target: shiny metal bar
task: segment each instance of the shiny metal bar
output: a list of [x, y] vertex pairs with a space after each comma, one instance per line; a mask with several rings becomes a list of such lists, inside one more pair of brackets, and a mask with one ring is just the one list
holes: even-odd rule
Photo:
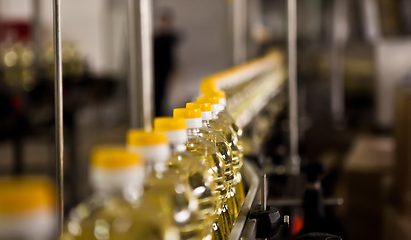
[[232, 21], [233, 27], [233, 65], [239, 65], [247, 60], [247, 39], [246, 35], [247, 21], [247, 0], [233, 0], [232, 4], [233, 10], [232, 15], [233, 13], [233, 23]]
[[153, 111], [153, 70], [152, 29], [152, 0], [128, 0], [128, 21], [129, 43], [130, 56], [129, 67], [129, 79], [130, 121], [130, 126], [133, 128], [143, 128], [147, 131], [151, 131], [152, 127]]
[[35, 0], [32, 2], [33, 6], [33, 15], [32, 20], [33, 28], [33, 32], [32, 36], [33, 40], [33, 44], [35, 59], [34, 65], [35, 69], [35, 74], [36, 78], [39, 76], [40, 68], [41, 67], [40, 60], [42, 45], [42, 37], [41, 33], [42, 29], [41, 24], [41, 1], [39, 0]]
[[138, 54], [137, 50], [138, 48], [137, 44], [136, 21], [137, 16], [136, 15], [136, 0], [128, 0], [128, 36], [129, 58], [128, 75], [129, 105], [130, 111], [129, 109], [130, 119], [130, 128], [136, 128], [139, 126], [138, 121], [139, 117], [138, 104], [138, 95], [139, 91], [138, 86], [138, 71], [137, 64]]
[[298, 152], [299, 131], [298, 120], [298, 99], [297, 76], [297, 4], [296, 0], [287, 0], [287, 4], [288, 32], [288, 70], [289, 84], [288, 88], [289, 92], [289, 109], [290, 151], [290, 157], [287, 163], [287, 172], [294, 175], [299, 174], [300, 166], [300, 160]]
[[343, 60], [344, 44], [346, 36], [346, 20], [346, 16], [347, 0], [335, 0], [333, 8], [333, 26], [331, 50], [331, 110], [332, 116], [334, 121], [339, 124], [343, 122], [345, 113], [345, 106], [344, 102], [345, 100], [344, 81]]
[[239, 214], [233, 227], [228, 240], [239, 240], [242, 235], [243, 229], [245, 228], [246, 222], [249, 223], [248, 216], [252, 205], [259, 189], [260, 178], [257, 174], [251, 163], [244, 159], [244, 164], [242, 170], [242, 174], [245, 180], [250, 186]]
[[58, 235], [59, 237], [63, 229], [64, 217], [64, 148], [63, 119], [63, 86], [62, 63], [61, 40], [61, 29], [60, 18], [61, 0], [53, 0], [53, 34], [54, 56], [54, 75], [55, 97], [55, 143], [56, 165], [56, 175], [58, 199]]
[[256, 239], [257, 229], [257, 220], [255, 219], [249, 219], [245, 225], [244, 228], [243, 232], [242, 232], [240, 240], [254, 240]]
[[[267, 210], [267, 175], [265, 174], [263, 174], [262, 179], [262, 185], [260, 190], [261, 192], [261, 206], [264, 212], [265, 211]], [[267, 240], [267, 238], [264, 238], [264, 240]]]
[[266, 180], [267, 175], [265, 174], [263, 174], [262, 178], [261, 195], [261, 202], [262, 208], [265, 212], [267, 208], [267, 178]]
[[[269, 200], [267, 201], [268, 205], [276, 207], [301, 207], [303, 203], [302, 199], [277, 199], [273, 200]], [[344, 203], [344, 199], [342, 198], [325, 198], [323, 204], [326, 206], [339, 206], [343, 204]]]

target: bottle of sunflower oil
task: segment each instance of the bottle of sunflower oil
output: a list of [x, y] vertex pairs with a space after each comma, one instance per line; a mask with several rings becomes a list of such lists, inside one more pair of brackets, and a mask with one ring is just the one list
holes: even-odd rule
[[[239, 139], [239, 143], [238, 145], [240, 152], [241, 155], [243, 151], [242, 143], [241, 139], [243, 134], [243, 130], [237, 125], [233, 117], [225, 110], [227, 102], [225, 92], [220, 89], [217, 85], [217, 83], [216, 79], [210, 78], [209, 78], [202, 81], [200, 87], [200, 91], [203, 96], [210, 97], [215, 97], [219, 98], [219, 102], [220, 108], [218, 114], [218, 118], [222, 121], [231, 126], [233, 129], [237, 134]], [[242, 164], [241, 160], [240, 163], [240, 167], [241, 169]]]
[[235, 156], [233, 163], [233, 166], [235, 174], [234, 187], [236, 191], [236, 197], [240, 207], [240, 209], [244, 201], [245, 196], [244, 187], [242, 181], [242, 177], [240, 171], [243, 164], [243, 152], [242, 135], [243, 131], [236, 123], [234, 119], [228, 113], [225, 109], [226, 103], [225, 92], [221, 91], [217, 91], [213, 92], [206, 92], [204, 93], [206, 97], [217, 97], [219, 100], [219, 108], [214, 107], [215, 113], [213, 116], [214, 120], [210, 121], [211, 127], [215, 127], [218, 128], [215, 123], [213, 123], [217, 117], [221, 123], [222, 121], [226, 126], [230, 126], [233, 131], [237, 134], [237, 147], [235, 147], [236, 151], [233, 151]]
[[0, 239], [37, 240], [50, 240], [55, 238], [57, 223], [55, 207], [55, 191], [52, 182], [48, 179], [43, 177], [25, 176], [19, 177], [4, 177], [0, 178]]
[[173, 216], [173, 225], [179, 228], [180, 239], [202, 240], [205, 232], [203, 222], [200, 221], [200, 216], [198, 204], [198, 200], [195, 196], [190, 187], [181, 176], [175, 173], [175, 171], [170, 171], [168, 163], [170, 156], [170, 148], [165, 134], [161, 133], [147, 132], [140, 130], [129, 130], [127, 134], [127, 149], [131, 152], [140, 154], [146, 159], [146, 178], [144, 182], [144, 198], [148, 201], [162, 208], [167, 213]]
[[[202, 118], [202, 123], [204, 128], [211, 128], [215, 130], [215, 129], [210, 126], [210, 123], [212, 119], [213, 121], [211, 107], [210, 103], [201, 102], [192, 102], [186, 104], [186, 108], [197, 108], [201, 110]], [[233, 220], [233, 223], [236, 218], [238, 214], [239, 210], [239, 208], [235, 194], [234, 181], [232, 187], [228, 190], [230, 190], [227, 195], [227, 201], [229, 208], [230, 213]], [[217, 131], [221, 134], [227, 139], [228, 138], [230, 147], [233, 151], [234, 154], [234, 149], [236, 149], [236, 147], [233, 143], [232, 138], [231, 139], [232, 134], [230, 131], [230, 133], [223, 131]], [[221, 122], [215, 121], [216, 125], [219, 126], [219, 130], [224, 129], [222, 130], [227, 130], [225, 125]], [[233, 153], [233, 162], [235, 157]], [[230, 128], [227, 129], [230, 130]]]
[[[195, 154], [199, 154], [201, 156], [206, 150], [211, 152], [211, 148], [218, 154], [212, 153], [213, 161], [217, 162], [217, 160], [223, 160], [224, 166], [219, 161], [218, 163], [221, 167], [216, 166], [212, 164], [208, 166], [212, 168], [208, 171], [219, 172], [213, 177], [217, 178], [218, 186], [220, 189], [220, 195], [222, 202], [221, 208], [219, 208], [219, 228], [224, 227], [224, 238], [228, 237], [233, 224], [233, 220], [228, 209], [229, 207], [227, 203], [227, 195], [230, 190], [233, 180], [233, 176], [231, 164], [232, 158], [232, 152], [223, 136], [217, 132], [211, 129], [202, 127], [201, 110], [197, 109], [178, 108], [173, 110], [173, 116], [176, 118], [181, 118], [185, 119], [189, 139], [187, 145], [187, 149]], [[223, 173], [224, 179], [219, 178]], [[211, 142], [212, 148], [208, 147]], [[222, 174], [221, 170], [225, 170]], [[211, 154], [205, 153], [209, 156]]]
[[205, 237], [202, 240], [211, 240], [213, 235], [212, 232], [212, 225], [216, 219], [217, 208], [216, 203], [219, 195], [216, 184], [211, 173], [209, 173], [207, 168], [202, 163], [199, 158], [187, 150], [186, 144], [188, 140], [186, 125], [184, 119], [169, 117], [159, 117], [154, 119], [154, 132], [162, 132], [167, 135], [172, 151], [170, 159], [168, 160], [169, 170], [175, 171], [179, 175], [183, 176], [184, 180], [188, 183], [193, 190], [194, 195], [199, 199], [199, 206], [200, 220], [204, 222]]
[[149, 202], [142, 199], [143, 190], [144, 168], [142, 159], [136, 155], [126, 151], [125, 147], [115, 146], [101, 146], [95, 148], [92, 154], [90, 168], [90, 181], [94, 192], [90, 198], [81, 203], [71, 211], [67, 224], [64, 229], [62, 240], [98, 240], [103, 239], [118, 240], [153, 239], [157, 240], [172, 239], [179, 239], [178, 232], [171, 224], [171, 216], [166, 214], [159, 208]]

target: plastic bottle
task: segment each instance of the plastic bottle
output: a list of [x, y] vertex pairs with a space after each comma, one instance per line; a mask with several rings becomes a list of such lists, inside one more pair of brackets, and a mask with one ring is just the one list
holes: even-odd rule
[[[206, 128], [211, 128], [215, 130], [225, 137], [228, 142], [230, 147], [233, 151], [233, 163], [235, 158], [234, 149], [236, 149], [235, 141], [236, 137], [235, 132], [223, 123], [217, 119], [213, 119], [213, 114], [211, 110], [212, 108], [209, 102], [192, 102], [186, 104], [186, 108], [197, 108], [201, 110], [202, 119], [203, 127]], [[229, 208], [229, 210], [233, 220], [237, 217], [239, 210], [239, 205], [236, 198], [236, 194], [234, 185], [234, 181], [233, 184], [229, 191], [227, 195], [227, 201]], [[210, 125], [213, 120], [214, 127]], [[219, 99], [213, 99], [217, 101]]]
[[217, 110], [216, 115], [220, 121], [224, 122], [226, 125], [230, 126], [236, 133], [238, 138], [237, 143], [236, 161], [233, 162], [233, 166], [235, 173], [235, 180], [234, 186], [235, 186], [237, 202], [238, 202], [240, 207], [243, 204], [245, 197], [244, 187], [242, 181], [242, 176], [240, 172], [241, 168], [243, 164], [243, 151], [242, 136], [243, 132], [241, 128], [237, 125], [235, 121], [229, 113], [225, 111], [226, 103], [225, 92], [218, 90], [213, 91], [215, 92], [205, 91], [204, 95], [208, 97], [217, 97], [219, 100], [219, 108], [213, 108]]
[[173, 216], [173, 225], [179, 229], [180, 239], [201, 240], [204, 236], [204, 224], [200, 221], [199, 212], [198, 201], [191, 189], [181, 176], [170, 170], [167, 163], [170, 157], [170, 148], [165, 134], [160, 133], [148, 132], [141, 130], [129, 130], [127, 136], [127, 149], [131, 152], [140, 154], [146, 159], [146, 178], [144, 182], [144, 198], [150, 202], [160, 207], [167, 213]]
[[55, 209], [55, 192], [53, 187], [53, 183], [46, 178], [40, 177], [27, 176], [23, 177], [4, 177], [0, 178], [0, 239], [21, 240], [51, 240], [56, 234], [57, 219]]
[[[220, 112], [219, 110], [218, 116], [221, 121], [225, 122], [230, 125], [237, 134], [240, 141], [239, 142], [239, 149], [241, 154], [243, 150], [241, 139], [243, 134], [243, 130], [236, 123], [233, 117], [225, 110], [227, 102], [225, 92], [220, 89], [217, 85], [217, 80], [213, 78], [207, 78], [209, 79], [204, 79], [201, 83], [200, 87], [200, 91], [203, 96], [210, 97], [215, 97], [219, 98]], [[242, 163], [243, 162], [240, 162], [241, 166], [239, 166], [241, 169]]]
[[168, 215], [159, 208], [142, 198], [143, 191], [144, 168], [142, 159], [136, 155], [128, 152], [122, 147], [104, 146], [106, 147], [98, 147], [93, 150], [90, 167], [90, 179], [91, 185], [94, 191], [91, 197], [81, 203], [71, 211], [64, 233], [61, 240], [98, 240], [102, 239], [119, 240], [151, 239], [155, 240], [172, 239], [179, 239], [178, 232], [171, 226], [171, 216]]
[[[220, 167], [209, 165], [210, 171], [214, 171], [218, 170], [218, 175], [222, 174], [219, 171], [224, 170], [224, 189], [223, 186], [222, 179], [217, 175], [220, 189], [220, 196], [223, 201], [220, 209], [221, 215], [219, 219], [221, 227], [225, 227], [224, 233], [227, 238], [233, 224], [233, 219], [232, 219], [228, 208], [227, 199], [227, 195], [230, 190], [234, 178], [232, 170], [232, 152], [227, 142], [224, 137], [213, 129], [203, 127], [201, 117], [201, 109], [195, 109], [179, 108], [174, 110], [173, 115], [176, 118], [185, 118], [189, 139], [187, 146], [188, 150], [194, 153], [199, 152], [197, 153], [203, 154], [205, 146], [210, 151], [212, 150], [217, 153], [212, 153], [213, 161], [216, 161], [222, 159], [224, 163], [224, 167]], [[204, 141], [200, 139], [204, 139], [209, 144], [204, 144]], [[210, 142], [213, 146], [211, 149], [209, 146]]]
[[193, 154], [187, 151], [186, 145], [188, 138], [186, 126], [184, 119], [179, 119], [171, 117], [159, 117], [154, 119], [154, 132], [162, 132], [167, 135], [172, 151], [171, 156], [167, 163], [170, 169], [183, 177], [193, 190], [194, 195], [199, 199], [199, 206], [200, 220], [204, 222], [205, 228], [205, 235], [204, 240], [208, 239], [212, 240], [212, 225], [216, 219], [218, 196], [219, 194], [216, 188], [216, 184], [211, 173], [209, 173], [207, 168], [200, 162], [201, 158], [198, 158]]

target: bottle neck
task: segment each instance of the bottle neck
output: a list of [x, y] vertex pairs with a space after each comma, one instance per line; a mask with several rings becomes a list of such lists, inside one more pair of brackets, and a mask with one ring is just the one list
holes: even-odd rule
[[145, 171], [147, 174], [156, 173], [162, 173], [168, 170], [167, 161], [170, 156], [170, 147], [168, 143], [163, 143], [161, 144], [150, 145], [144, 146], [129, 146], [128, 149], [130, 152], [134, 152], [138, 154], [141, 154], [145, 159]]
[[135, 197], [139, 197], [142, 193], [142, 187], [144, 179], [144, 166], [132, 166], [128, 168], [121, 171], [117, 170], [105, 170], [95, 167], [91, 167], [90, 172], [90, 182], [93, 189], [95, 193], [104, 198], [119, 197], [121, 196], [124, 197], [128, 194]]
[[146, 173], [149, 174], [163, 173], [167, 171], [168, 170], [168, 166], [166, 163], [166, 161], [147, 161], [146, 164]]
[[218, 119], [218, 113], [220, 112], [212, 112], [212, 119]]
[[170, 145], [172, 153], [176, 153], [185, 152], [187, 149], [185, 143], [181, 143], [175, 142], [176, 143], [171, 143]]
[[99, 188], [95, 189], [95, 195], [96, 195], [103, 200], [116, 199], [124, 199], [131, 203], [136, 202], [140, 199], [144, 192], [142, 183], [131, 183], [121, 187], [113, 188]]
[[211, 128], [210, 123], [210, 121], [208, 120], [202, 120], [202, 126], [204, 127]]
[[200, 131], [199, 128], [187, 128], [187, 132], [188, 136], [199, 136]]
[[108, 188], [104, 187], [98, 187], [94, 189], [94, 192], [100, 197], [104, 199], [109, 199], [114, 198], [123, 197], [123, 195], [124, 189], [127, 187], [123, 186], [125, 187]]

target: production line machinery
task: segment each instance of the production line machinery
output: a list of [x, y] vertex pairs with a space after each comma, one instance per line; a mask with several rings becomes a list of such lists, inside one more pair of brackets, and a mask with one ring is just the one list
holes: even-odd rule
[[[227, 92], [228, 99], [227, 107], [238, 123], [244, 130], [245, 151], [246, 155], [242, 171], [247, 191], [245, 200], [228, 240], [251, 239], [263, 238], [268, 239], [274, 237], [280, 230], [282, 225], [289, 225], [291, 218], [287, 215], [281, 215], [279, 210], [273, 206], [268, 206], [267, 193], [267, 176], [261, 166], [266, 166], [263, 151], [257, 147], [262, 146], [266, 137], [270, 134], [283, 134], [281, 129], [269, 131], [284, 115], [289, 107], [288, 127], [286, 131], [290, 135], [289, 139], [285, 138], [283, 144], [289, 140], [289, 147], [280, 160], [274, 171], [279, 174], [290, 178], [285, 187], [292, 192], [299, 192], [302, 188], [303, 181], [300, 172], [301, 167], [298, 151], [298, 122], [296, 60], [296, 0], [288, 0], [288, 82], [286, 78], [282, 53], [276, 51], [227, 71], [210, 76], [218, 81], [220, 88]], [[130, 61], [129, 74], [130, 126], [151, 130], [152, 114], [152, 62], [151, 43], [152, 31], [151, 27], [152, 9], [152, 4], [150, 0], [142, 0], [138, 1], [130, 0], [128, 17], [129, 23], [129, 43]], [[64, 220], [63, 208], [64, 204], [64, 175], [63, 168], [64, 164], [63, 149], [64, 144], [63, 131], [62, 70], [60, 15], [60, 0], [53, 0], [55, 80], [56, 169], [58, 196], [59, 220], [59, 231], [61, 231]], [[307, 166], [307, 186], [303, 199], [292, 199], [298, 201], [286, 201], [283, 205], [290, 207], [301, 204], [304, 209], [311, 209], [310, 214], [306, 214], [305, 219], [314, 222], [320, 219], [322, 214], [321, 209], [324, 205], [321, 190], [320, 177], [323, 171], [322, 165], [312, 164]], [[314, 232], [297, 237], [297, 239], [341, 239], [332, 235]], [[279, 234], [280, 239], [293, 239], [296, 237], [289, 234]], [[316, 226], [311, 222], [307, 222], [306, 226]], [[315, 228], [300, 229], [309, 232]], [[299, 196], [293, 193], [291, 197]]]
[[[287, 121], [287, 89], [283, 55], [281, 51], [275, 50], [263, 56], [231, 69], [206, 77], [203, 82], [214, 81], [226, 92], [227, 100], [227, 109], [235, 119], [238, 125], [243, 129], [244, 160], [243, 174], [245, 183], [248, 188], [246, 199], [234, 226], [229, 239], [252, 239], [261, 238], [270, 239], [280, 232], [274, 239], [292, 239], [299, 235], [306, 234], [297, 239], [341, 239], [337, 236], [316, 233], [309, 234], [313, 231], [327, 231], [327, 225], [324, 220], [324, 206], [339, 206], [344, 201], [340, 198], [332, 199], [323, 199], [320, 180], [325, 168], [321, 164], [314, 162], [303, 162], [303, 166], [293, 166], [303, 170], [299, 175], [291, 175], [287, 174], [287, 155], [288, 149], [280, 155], [275, 149], [286, 146], [288, 131], [281, 127], [282, 123]], [[305, 222], [303, 227], [294, 233], [281, 226], [288, 226], [290, 222], [290, 216], [282, 214], [293, 208], [302, 208]], [[269, 198], [268, 190], [270, 184], [277, 185], [283, 190], [279, 193], [271, 194], [276, 198]], [[285, 178], [286, 182], [271, 182], [278, 178]]]

